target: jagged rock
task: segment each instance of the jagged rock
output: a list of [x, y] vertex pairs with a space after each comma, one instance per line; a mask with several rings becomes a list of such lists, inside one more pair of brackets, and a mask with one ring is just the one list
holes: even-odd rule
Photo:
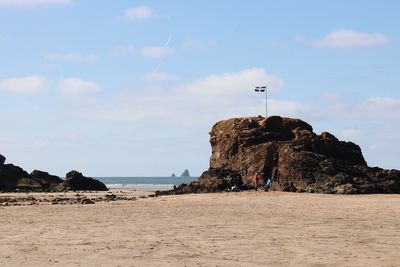
[[189, 170], [187, 169], [185, 169], [183, 173], [182, 172], [181, 177], [190, 177]]
[[57, 184], [62, 182], [62, 180], [56, 176], [52, 176], [44, 172], [34, 171], [30, 176], [26, 171], [19, 167], [12, 164], [4, 164], [6, 158], [0, 154], [0, 190], [6, 190], [8, 191], [13, 190], [34, 191], [38, 191], [47, 190], [51, 188], [53, 184]]
[[71, 171], [66, 174], [66, 179], [62, 186], [64, 190], [83, 190], [104, 191], [108, 191], [108, 189], [105, 185], [105, 184], [95, 179], [88, 177], [83, 176], [82, 173], [75, 171]]
[[30, 174], [21, 168], [12, 164], [4, 164], [5, 160], [4, 156], [0, 155], [0, 190], [5, 191], [21, 190], [26, 191], [43, 191], [54, 190], [58, 191], [65, 190], [83, 190], [104, 191], [108, 190], [104, 184], [99, 181], [92, 178], [84, 177], [81, 173], [74, 171], [69, 172], [65, 181], [58, 177], [42, 171], [35, 170]]
[[54, 175], [50, 175], [49, 173], [37, 170], [34, 170], [30, 175], [31, 177], [40, 183], [42, 187], [46, 189], [50, 189], [55, 187], [59, 184], [63, 183], [63, 180], [59, 177]]
[[53, 189], [54, 187], [63, 182], [63, 180], [56, 176], [51, 175], [45, 172], [38, 171], [34, 171], [29, 175], [26, 171], [19, 167], [11, 164], [6, 164], [0, 167], [0, 190], [12, 190], [35, 191], [40, 191]]
[[257, 172], [261, 176], [261, 181], [272, 178], [271, 190], [299, 192], [310, 192], [344, 194], [387, 193], [400, 193], [400, 171], [368, 167], [359, 146], [351, 142], [340, 141], [330, 133], [325, 132], [319, 135], [315, 134], [311, 125], [298, 119], [285, 118], [274, 116], [266, 119], [262, 117], [236, 118], [219, 122], [214, 125], [210, 134], [210, 141], [212, 148], [212, 154], [210, 160], [210, 168], [197, 180], [188, 185], [181, 185], [169, 192], [163, 194], [197, 193], [204, 192], [216, 192], [228, 189], [231, 185], [231, 178], [237, 173], [241, 174], [245, 184], [250, 185], [252, 176]]
[[38, 187], [41, 185], [33, 181], [31, 181], [29, 174], [21, 168], [12, 164], [2, 164], [4, 165], [0, 165], [0, 190], [10, 190], [27, 187], [33, 186], [34, 187]]

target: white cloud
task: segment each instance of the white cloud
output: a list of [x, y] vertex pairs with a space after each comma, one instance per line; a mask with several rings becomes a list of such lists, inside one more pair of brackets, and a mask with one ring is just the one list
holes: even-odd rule
[[178, 75], [166, 73], [158, 72], [147, 72], [149, 73], [145, 73], [141, 78], [143, 80], [148, 82], [157, 81], [174, 81], [181, 80], [181, 77]]
[[51, 53], [44, 56], [44, 60], [55, 61], [77, 62], [94, 62], [98, 60], [97, 56], [93, 55], [84, 55], [72, 53], [65, 54], [61, 53]]
[[88, 81], [78, 78], [72, 77], [74, 78], [69, 78], [63, 79], [59, 81], [59, 89], [62, 94], [66, 96], [73, 97], [78, 96], [89, 93], [101, 91], [101, 87], [96, 83], [92, 81]]
[[400, 110], [400, 99], [393, 98], [387, 97], [372, 97], [368, 99], [364, 105], [364, 106], [369, 107], [380, 109], [384, 108], [385, 109], [392, 108], [396, 108]]
[[181, 91], [194, 97], [198, 97], [207, 101], [212, 100], [223, 101], [227, 99], [233, 99], [237, 97], [238, 100], [249, 95], [249, 92], [255, 92], [253, 90], [254, 86], [268, 84], [269, 92], [276, 93], [283, 85], [283, 81], [276, 77], [265, 72], [265, 70], [261, 68], [254, 68], [250, 69], [246, 69], [239, 72], [232, 72], [216, 75], [210, 75], [206, 77], [195, 80], [191, 83], [181, 87]]
[[350, 49], [353, 48], [366, 47], [380, 45], [388, 43], [389, 39], [387, 36], [381, 33], [369, 33], [359, 32], [352, 30], [345, 29], [341, 29], [330, 33], [321, 39], [317, 40], [310, 40], [300, 36], [295, 37], [297, 41], [304, 43], [313, 47], [324, 48]]
[[[271, 94], [277, 93], [284, 83], [277, 77], [267, 73], [264, 69], [254, 68], [235, 72], [212, 75], [197, 79], [189, 83], [185, 83], [180, 85], [161, 88], [143, 88], [140, 93], [122, 95], [109, 99], [102, 104], [73, 112], [74, 116], [89, 119], [127, 122], [145, 120], [151, 120], [168, 123], [182, 123], [191, 124], [204, 123], [234, 116], [253, 115], [264, 114], [265, 106], [265, 96], [254, 93], [254, 86], [260, 84], [269, 84]], [[287, 114], [292, 114], [296, 111], [303, 111], [309, 108], [305, 105], [295, 102], [275, 101], [270, 100], [269, 104], [271, 113], [280, 114], [280, 112]]]
[[44, 6], [49, 5], [61, 5], [72, 4], [72, 0], [0, 0], [0, 6], [8, 6], [27, 7]]
[[396, 118], [400, 119], [400, 99], [395, 98], [383, 97], [371, 97], [356, 108], [355, 115], [357, 116], [380, 117], [387, 117]]
[[[400, 120], [400, 99], [387, 97], [371, 97], [365, 100], [353, 103], [343, 98], [341, 101], [337, 101], [330, 104], [319, 107], [318, 106], [314, 106], [311, 116], [320, 120], [330, 119], [328, 120], [340, 120], [342, 125], [344, 121], [352, 121], [354, 122], [368, 124], [371, 128], [377, 126], [372, 126], [373, 121], [378, 120], [378, 124], [382, 124], [383, 121], [396, 120]], [[353, 128], [351, 125], [349, 128]]]
[[149, 46], [147, 47], [142, 47], [144, 48], [140, 49], [140, 53], [143, 57], [152, 58], [156, 58], [160, 59], [161, 58], [165, 58], [173, 54], [173, 49], [167, 47], [155, 46]]
[[147, 6], [137, 6], [139, 7], [134, 7], [126, 9], [124, 12], [124, 18], [129, 21], [142, 21], [149, 20], [155, 17], [155, 11], [151, 8]]
[[16, 77], [0, 80], [0, 92], [5, 92], [19, 94], [36, 94], [45, 91], [47, 87], [48, 82], [47, 82], [46, 78], [38, 75], [30, 75], [32, 76], [20, 77]]
[[285, 117], [293, 117], [298, 118], [304, 116], [313, 112], [313, 107], [307, 104], [302, 103], [297, 101], [287, 101], [281, 100], [271, 99], [269, 100], [268, 101], [268, 112], [269, 116], [272, 115], [277, 115]]
[[335, 114], [338, 117], [354, 119], [365, 119], [365, 120], [381, 118], [390, 119], [400, 119], [400, 99], [387, 97], [371, 97], [366, 100], [362, 102], [353, 104], [344, 103], [339, 105], [334, 105], [326, 109], [326, 112]]

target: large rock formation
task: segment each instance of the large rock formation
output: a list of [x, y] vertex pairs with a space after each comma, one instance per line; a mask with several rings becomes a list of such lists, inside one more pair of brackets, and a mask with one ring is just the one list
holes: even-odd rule
[[95, 179], [88, 177], [83, 176], [82, 173], [75, 171], [70, 171], [70, 172], [66, 174], [66, 179], [62, 186], [64, 190], [87, 190], [102, 191], [106, 191], [108, 190], [106, 186], [101, 182]]
[[190, 174], [188, 169], [185, 169], [183, 173], [182, 173], [180, 177], [189, 178], [190, 178]]
[[49, 173], [43, 171], [35, 170], [30, 174], [30, 178], [31, 177], [40, 183], [42, 188], [45, 189], [53, 190], [60, 184], [64, 182], [60, 177], [54, 175], [50, 175]]
[[274, 116], [267, 119], [260, 117], [239, 118], [222, 121], [213, 126], [210, 141], [212, 148], [210, 167], [200, 178], [189, 185], [181, 185], [169, 193], [184, 193], [215, 192], [225, 190], [232, 186], [231, 178], [238, 173], [242, 175], [244, 182], [251, 186], [251, 177], [257, 172], [261, 177], [261, 181], [271, 177], [273, 181], [271, 190], [298, 192], [308, 192], [350, 194], [381, 193], [400, 193], [400, 171], [368, 167], [359, 146], [351, 142], [340, 141], [330, 133], [315, 134], [311, 126], [305, 122], [298, 119], [285, 118]]
[[40, 187], [40, 184], [35, 181], [31, 179], [29, 174], [21, 168], [12, 164], [4, 164], [5, 160], [5, 158], [6, 157], [2, 156], [0, 158], [4, 160], [0, 160], [1, 161], [3, 161], [3, 164], [0, 164], [0, 190], [7, 190], [12, 189], [23, 188], [27, 186], [30, 187]]
[[13, 191], [17, 190], [28, 191], [43, 191], [82, 190], [86, 190], [101, 191], [108, 190], [104, 184], [92, 178], [85, 177], [80, 173], [73, 171], [67, 174], [67, 178], [65, 181], [57, 176], [51, 175], [46, 172], [35, 170], [30, 174], [21, 168], [12, 164], [4, 164], [6, 158], [0, 154], [0, 191]]

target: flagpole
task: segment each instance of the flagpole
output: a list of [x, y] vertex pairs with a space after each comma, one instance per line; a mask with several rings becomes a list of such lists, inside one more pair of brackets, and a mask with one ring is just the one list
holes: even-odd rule
[[265, 117], [267, 120], [268, 116], [268, 112], [267, 103], [268, 99], [267, 94], [267, 85], [265, 88], [266, 102], [266, 117]]
[[255, 92], [262, 93], [266, 92], [265, 93], [266, 106], [265, 109], [265, 118], [269, 117], [268, 116], [268, 104], [267, 106], [268, 98], [267, 91], [267, 87], [266, 85], [264, 86], [259, 86], [255, 87]]

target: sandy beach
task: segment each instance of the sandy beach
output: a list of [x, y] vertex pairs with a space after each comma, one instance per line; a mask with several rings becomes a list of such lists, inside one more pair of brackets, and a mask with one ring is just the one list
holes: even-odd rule
[[[144, 198], [145, 193], [136, 191], [114, 191], [118, 195], [124, 194], [130, 200], [101, 201], [91, 205], [55, 205], [50, 202], [40, 202], [34, 205], [0, 206], [0, 266], [399, 266], [400, 232], [400, 195], [374, 195], [352, 196], [284, 193], [276, 192], [254, 192], [182, 195]], [[39, 198], [50, 198], [49, 194], [10, 194], [14, 196], [29, 195]], [[0, 197], [11, 196], [4, 192]]]

